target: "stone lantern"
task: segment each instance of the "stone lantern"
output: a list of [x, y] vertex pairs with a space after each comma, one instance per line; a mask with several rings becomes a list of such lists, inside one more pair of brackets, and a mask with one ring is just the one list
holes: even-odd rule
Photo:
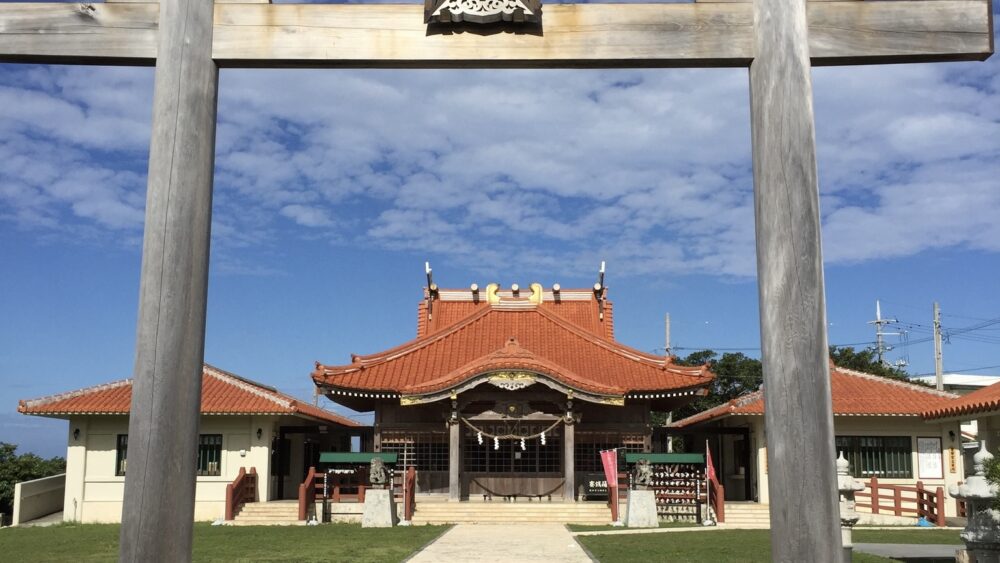
[[848, 563], [852, 561], [853, 542], [852, 537], [852, 529], [859, 520], [859, 515], [855, 509], [855, 493], [864, 489], [866, 485], [850, 476], [850, 464], [840, 451], [836, 464], [839, 497], [839, 501], [844, 562]]
[[952, 497], [965, 501], [966, 505], [967, 525], [960, 535], [976, 563], [1000, 563], [1000, 512], [992, 506], [999, 494], [997, 485], [988, 482], [985, 476], [985, 464], [995, 457], [986, 450], [985, 442], [982, 442], [981, 450], [973, 456], [975, 474], [967, 479], [963, 485], [949, 487], [949, 493]]

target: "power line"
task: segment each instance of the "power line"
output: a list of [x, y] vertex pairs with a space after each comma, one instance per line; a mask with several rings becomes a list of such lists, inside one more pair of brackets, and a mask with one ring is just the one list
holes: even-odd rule
[[[963, 373], [973, 371], [983, 370], [988, 369], [993, 369], [1000, 368], [1000, 364], [996, 365], [986, 366], [956, 370], [944, 370], [948, 373]], [[934, 375], [934, 371], [929, 373], [925, 373], [908, 375], [910, 377], [918, 377], [923, 376]]]
[[[762, 349], [759, 346], [755, 347], [720, 347], [676, 346], [672, 346], [670, 350], [695, 351], [702, 351], [706, 350], [717, 351], [757, 351]], [[861, 342], [830, 344], [832, 346], [840, 348], [849, 347], [874, 345], [875, 341], [865, 341]], [[662, 348], [654, 348], [651, 352], [662, 352], [666, 349]]]

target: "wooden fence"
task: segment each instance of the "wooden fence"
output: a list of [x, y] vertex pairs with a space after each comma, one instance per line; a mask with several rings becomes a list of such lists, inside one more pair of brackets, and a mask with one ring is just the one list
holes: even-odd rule
[[875, 476], [865, 482], [867, 490], [855, 493], [856, 507], [861, 508], [868, 508], [872, 514], [890, 514], [896, 516], [911, 516], [924, 519], [938, 526], [945, 526], [944, 501], [944, 491], [942, 487], [931, 489], [925, 488], [922, 482], [918, 481], [915, 486], [881, 484]]

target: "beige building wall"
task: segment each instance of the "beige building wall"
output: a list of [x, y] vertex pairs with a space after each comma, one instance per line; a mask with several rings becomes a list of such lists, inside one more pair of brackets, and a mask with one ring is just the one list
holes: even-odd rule
[[[932, 489], [942, 487], [946, 492], [950, 486], [964, 480], [964, 468], [961, 441], [960, 420], [942, 422], [926, 421], [918, 417], [878, 416], [835, 416], [834, 420], [835, 434], [839, 436], [907, 436], [911, 438], [913, 478], [907, 479], [879, 478], [879, 483], [890, 484], [914, 485], [917, 481], [922, 481], [925, 487]], [[769, 490], [766, 453], [766, 438], [763, 417], [734, 416], [722, 420], [723, 425], [729, 427], [750, 427], [751, 450], [755, 458], [750, 461], [756, 470], [754, 478], [759, 500], [762, 504], [769, 504]], [[919, 474], [917, 437], [935, 437], [941, 440], [944, 479], [922, 478]], [[990, 435], [995, 437], [989, 447], [996, 449], [1000, 444], [1000, 417], [994, 417], [993, 422], [996, 432]], [[947, 516], [957, 516], [955, 503], [946, 493], [945, 510]], [[867, 481], [865, 476], [858, 480]]]
[[[71, 418], [68, 431], [67, 465], [64, 510], [64, 519], [68, 521], [93, 522], [120, 522], [125, 476], [115, 476], [117, 435], [128, 433], [128, 418], [124, 416], [82, 416]], [[200, 434], [222, 434], [222, 456], [219, 476], [201, 476], [197, 478], [194, 520], [205, 521], [220, 518], [224, 515], [226, 485], [234, 480], [241, 467], [249, 471], [252, 466], [258, 471], [258, 493], [262, 501], [273, 497], [269, 481], [270, 443], [276, 428], [276, 417], [239, 415], [241, 416], [202, 416]], [[164, 483], [164, 494], [169, 494], [170, 484]], [[257, 437], [257, 428], [261, 429], [261, 438]]]

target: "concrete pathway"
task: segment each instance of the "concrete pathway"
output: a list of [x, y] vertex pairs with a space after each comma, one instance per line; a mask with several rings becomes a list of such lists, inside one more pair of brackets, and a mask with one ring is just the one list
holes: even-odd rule
[[21, 527], [45, 527], [63, 523], [63, 512], [60, 511], [55, 513], [22, 523], [17, 526]]
[[954, 561], [956, 551], [964, 547], [960, 545], [928, 544], [888, 544], [854, 543], [854, 551], [905, 561], [939, 561], [943, 560]]
[[438, 563], [442, 562], [457, 563], [471, 562], [480, 563], [542, 562], [549, 563], [591, 563], [591, 559], [563, 524], [458, 524], [409, 559], [407, 563]]

